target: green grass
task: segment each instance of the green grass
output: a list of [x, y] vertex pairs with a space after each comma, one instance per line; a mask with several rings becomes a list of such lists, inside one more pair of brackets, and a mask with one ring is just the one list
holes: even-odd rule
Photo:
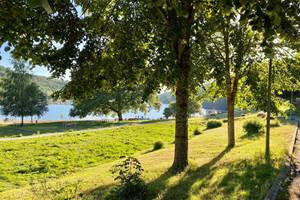
[[[191, 138], [189, 144], [190, 167], [183, 173], [175, 175], [168, 171], [173, 159], [174, 122], [147, 124], [140, 126], [128, 126], [115, 129], [90, 132], [73, 132], [64, 135], [0, 143], [1, 158], [0, 163], [0, 188], [7, 191], [0, 193], [0, 199], [32, 199], [32, 191], [27, 182], [32, 179], [36, 180], [46, 178], [51, 187], [66, 188], [65, 184], [70, 185], [80, 182], [80, 192], [86, 197], [97, 199], [104, 199], [112, 188], [115, 183], [109, 169], [123, 155], [135, 155], [141, 162], [145, 170], [144, 177], [151, 192], [147, 199], [231, 199], [263, 199], [272, 181], [276, 176], [284, 160], [286, 151], [294, 129], [293, 125], [286, 123], [282, 126], [271, 129], [271, 141], [272, 165], [266, 164], [263, 157], [265, 137], [246, 138], [242, 128], [243, 123], [252, 116], [236, 121], [236, 147], [229, 151], [226, 147], [227, 139], [226, 124], [219, 128], [203, 131], [203, 134]], [[191, 119], [189, 129], [190, 136], [197, 126], [202, 131], [205, 127], [205, 120]], [[159, 140], [167, 144], [165, 148], [151, 153], [152, 144]]]
[[158, 120], [154, 120], [144, 121], [140, 120], [138, 121], [129, 121], [115, 122], [93, 121], [76, 121], [56, 122], [52, 122], [33, 124], [29, 123], [25, 124], [22, 128], [20, 125], [10, 124], [0, 124], [0, 138], [3, 137], [16, 137], [33, 135], [37, 134], [52, 133], [75, 131], [90, 129], [94, 129], [101, 128], [116, 126], [135, 124], [143, 124], [156, 122]]
[[135, 154], [136, 152], [152, 148], [153, 144], [158, 140], [170, 143], [174, 140], [174, 123], [162, 124], [146, 124], [142, 126], [126, 126], [113, 129], [99, 131], [88, 131], [70, 132], [63, 135], [14, 141], [8, 141], [0, 142], [0, 152], [1, 156], [0, 161], [0, 191], [24, 185], [31, 179], [35, 179], [43, 177], [57, 177], [63, 174], [70, 173], [88, 167], [118, 159], [122, 156]]

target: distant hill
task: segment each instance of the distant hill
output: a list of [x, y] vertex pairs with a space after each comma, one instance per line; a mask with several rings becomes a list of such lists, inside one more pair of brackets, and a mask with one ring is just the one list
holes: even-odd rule
[[[55, 91], [57, 91], [61, 89], [66, 83], [65, 81], [61, 80], [59, 80], [42, 76], [33, 75], [33, 80], [47, 96], [50, 97], [51, 94]], [[0, 66], [0, 79], [1, 79], [6, 76], [6, 71], [11, 69], [6, 68], [2, 66]]]
[[[227, 102], [225, 98], [220, 98], [214, 102], [210, 101], [204, 101], [202, 104], [202, 108], [207, 109], [223, 110], [227, 110]], [[164, 104], [169, 104], [175, 101], [176, 99], [176, 98], [172, 93], [168, 92], [163, 92], [165, 93], [160, 94], [160, 101]]]

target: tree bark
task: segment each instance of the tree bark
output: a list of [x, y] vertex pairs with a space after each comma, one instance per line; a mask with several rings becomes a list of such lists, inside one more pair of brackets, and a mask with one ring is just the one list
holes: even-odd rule
[[224, 40], [225, 54], [225, 71], [226, 87], [227, 103], [227, 107], [228, 127], [228, 145], [227, 143], [228, 148], [230, 148], [234, 147], [235, 143], [235, 139], [234, 120], [234, 113], [235, 95], [237, 88], [238, 81], [238, 77], [235, 77], [234, 83], [233, 87], [232, 84], [230, 68], [230, 58], [229, 39], [229, 35], [228, 31], [225, 26], [224, 28], [223, 33]]
[[118, 121], [123, 121], [122, 113], [120, 112], [117, 113], [118, 117]]
[[227, 97], [227, 101], [228, 117], [228, 148], [233, 148], [235, 144], [235, 138], [234, 121], [234, 98], [232, 94], [228, 96]]
[[270, 158], [270, 123], [271, 105], [271, 91], [272, 85], [271, 87], [272, 80], [271, 82], [272, 76], [272, 58], [270, 58], [269, 61], [268, 78], [268, 85], [267, 102], [267, 110], [266, 127], [266, 143], [265, 156], [268, 161]]
[[186, 80], [179, 80], [177, 84], [176, 93], [176, 120], [175, 141], [175, 151], [173, 167], [176, 171], [181, 171], [185, 169], [185, 168], [188, 164], [188, 114], [187, 110], [188, 102], [188, 82], [187, 78], [183, 78]]
[[24, 122], [24, 116], [21, 116], [21, 125], [23, 128]]

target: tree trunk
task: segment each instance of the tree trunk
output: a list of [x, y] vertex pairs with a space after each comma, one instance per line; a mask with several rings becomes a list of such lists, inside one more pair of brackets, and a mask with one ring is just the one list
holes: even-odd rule
[[229, 95], [228, 97], [227, 95], [227, 102], [228, 118], [228, 148], [230, 148], [234, 147], [235, 143], [235, 138], [234, 121], [234, 99], [233, 95]]
[[24, 122], [24, 116], [21, 116], [21, 125], [23, 128]]
[[122, 113], [120, 112], [117, 113], [118, 117], [118, 121], [123, 121]]
[[181, 171], [185, 169], [185, 168], [188, 164], [188, 115], [187, 111], [188, 101], [188, 92], [187, 85], [185, 85], [184, 82], [187, 84], [187, 79], [186, 81], [179, 80], [177, 84], [176, 95], [176, 120], [175, 141], [175, 151], [173, 167], [176, 171]]
[[266, 128], [266, 143], [265, 156], [268, 161], [270, 157], [270, 123], [271, 105], [271, 88], [272, 70], [272, 58], [270, 58], [269, 61], [268, 78], [268, 85], [267, 102], [267, 111]]
[[238, 79], [238, 77], [235, 77], [234, 84], [232, 87], [232, 83], [230, 65], [230, 58], [229, 39], [229, 33], [226, 27], [224, 27], [223, 34], [224, 39], [225, 55], [225, 73], [226, 85], [227, 105], [228, 125], [228, 145], [227, 143], [228, 148], [230, 148], [234, 147], [235, 143], [235, 139], [234, 120], [234, 111], [235, 97], [235, 93], [237, 89]]

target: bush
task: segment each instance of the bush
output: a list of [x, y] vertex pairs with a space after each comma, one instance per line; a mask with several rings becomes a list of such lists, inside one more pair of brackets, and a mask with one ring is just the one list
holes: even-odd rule
[[210, 120], [212, 121], [208, 121], [207, 124], [207, 129], [210, 129], [220, 127], [222, 126], [222, 122], [214, 120]]
[[274, 120], [270, 122], [270, 127], [280, 127], [280, 121], [277, 119]]
[[226, 119], [222, 120], [223, 123], [227, 123], [228, 121], [228, 119]]
[[109, 199], [127, 200], [129, 199], [136, 200], [141, 200], [145, 198], [146, 195], [147, 197], [148, 190], [144, 181], [141, 177], [143, 170], [143, 169], [140, 162], [135, 158], [131, 157], [127, 157], [124, 161], [117, 165], [113, 166], [112, 170], [111, 170], [113, 174], [117, 174], [117, 175], [114, 180], [120, 181], [119, 185], [112, 191], [112, 198]]
[[193, 133], [195, 136], [198, 135], [202, 134], [202, 132], [197, 129], [199, 128], [196, 128]]
[[247, 121], [243, 124], [243, 128], [247, 135], [249, 136], [256, 135], [263, 132], [264, 128], [264, 125], [260, 122], [256, 120], [250, 120], [252, 121]]
[[158, 141], [154, 143], [153, 147], [153, 151], [157, 150], [162, 149], [164, 145], [163, 142], [159, 141]]

